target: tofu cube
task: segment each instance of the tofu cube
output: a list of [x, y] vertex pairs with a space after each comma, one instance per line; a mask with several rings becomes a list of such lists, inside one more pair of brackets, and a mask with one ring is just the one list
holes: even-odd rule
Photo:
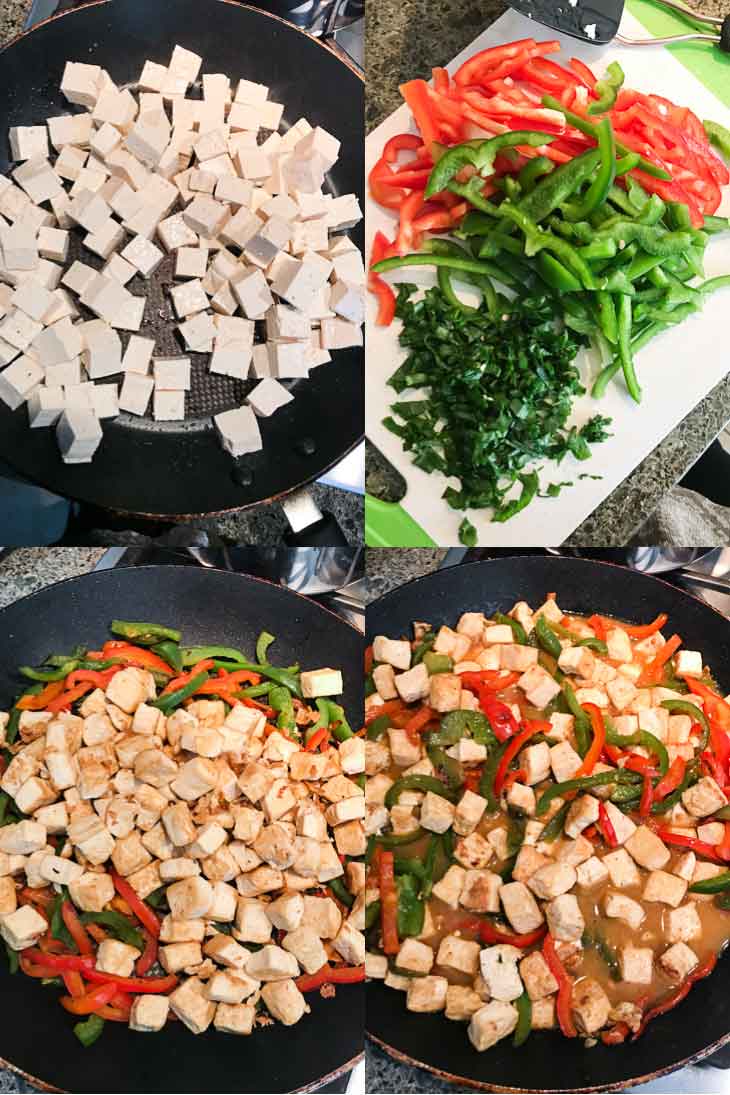
[[537, 929], [544, 922], [542, 913], [529, 889], [522, 882], [511, 882], [500, 887], [499, 895], [504, 911], [513, 929], [520, 935]]
[[653, 950], [649, 947], [638, 947], [631, 945], [625, 945], [619, 951], [619, 964], [623, 981], [632, 984], [651, 984], [653, 976]]
[[545, 912], [549, 930], [556, 940], [573, 941], [580, 940], [585, 929], [585, 922], [577, 899], [574, 894], [564, 893], [545, 904]]
[[502, 1039], [511, 1034], [516, 1029], [518, 1018], [518, 1011], [513, 1004], [496, 1000], [492, 1000], [475, 1012], [470, 1021], [468, 1029], [469, 1040], [477, 1051], [482, 1052], [490, 1048]]
[[698, 963], [698, 958], [694, 951], [682, 941], [672, 944], [659, 958], [659, 964], [672, 979], [682, 983]]

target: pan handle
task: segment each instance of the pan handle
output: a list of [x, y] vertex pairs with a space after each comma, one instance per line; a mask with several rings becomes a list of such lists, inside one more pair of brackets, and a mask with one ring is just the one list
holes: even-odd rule
[[281, 504], [291, 529], [284, 536], [284, 542], [291, 547], [331, 547], [348, 546], [348, 541], [335, 516], [327, 511], [321, 511], [311, 493], [306, 488], [293, 493], [283, 500]]
[[340, 46], [335, 37], [336, 31], [347, 23], [340, 24], [340, 11], [345, 6], [346, 0], [337, 0], [331, 7], [320, 39], [321, 43], [331, 50], [337, 57], [357, 73], [364, 80], [364, 70], [355, 59]]

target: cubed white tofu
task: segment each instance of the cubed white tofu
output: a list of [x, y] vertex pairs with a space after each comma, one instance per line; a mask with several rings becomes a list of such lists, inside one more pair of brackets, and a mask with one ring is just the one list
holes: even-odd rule
[[650, 870], [657, 870], [666, 866], [670, 859], [670, 851], [661, 839], [657, 836], [655, 832], [643, 825], [638, 827], [625, 843], [626, 849], [639, 865]]
[[447, 978], [431, 975], [423, 977], [410, 978], [407, 988], [406, 1006], [408, 1010], [420, 1013], [428, 1013], [442, 1011], [445, 1007], [448, 982]]
[[619, 848], [603, 857], [603, 865], [608, 872], [613, 886], [620, 888], [638, 886], [640, 882], [640, 874], [633, 859], [624, 848]]
[[105, 939], [99, 945], [96, 957], [96, 969], [122, 977], [128, 977], [132, 975], [135, 962], [140, 955], [140, 951], [136, 948], [114, 939]]
[[518, 948], [505, 944], [498, 944], [493, 946], [482, 949], [479, 956], [480, 970], [491, 997], [504, 1002], [508, 1002], [518, 998], [524, 991], [517, 964], [522, 956], [521, 952]]
[[9, 913], [0, 916], [0, 934], [10, 948], [19, 951], [35, 945], [38, 940], [45, 932], [48, 926], [46, 921], [31, 905], [24, 905]]
[[639, 984], [644, 985], [651, 984], [653, 973], [653, 951], [651, 947], [639, 947], [629, 944], [622, 946], [619, 952], [619, 962], [622, 980], [630, 984]]
[[411, 658], [411, 650], [410, 643], [406, 640], [396, 640], [390, 639], [385, 636], [376, 636], [373, 642], [373, 656], [375, 661], [388, 663], [396, 669], [406, 670], [410, 668]]
[[708, 816], [727, 804], [727, 798], [714, 779], [705, 776], [682, 794], [682, 803], [686, 811], [691, 815], [698, 818]]
[[577, 876], [575, 867], [568, 863], [560, 862], [550, 863], [538, 868], [527, 880], [527, 884], [534, 894], [544, 900], [552, 899], [568, 892], [575, 885]]
[[462, 906], [478, 913], [491, 913], [498, 912], [500, 907], [500, 893], [502, 882], [500, 875], [486, 870], [467, 869], [465, 873], [462, 889], [458, 900]]
[[168, 997], [163, 995], [140, 994], [134, 998], [130, 1013], [129, 1028], [139, 1032], [156, 1032], [162, 1030], [167, 1021], [170, 1006]]
[[407, 703], [412, 703], [427, 697], [430, 692], [430, 680], [426, 666], [422, 662], [405, 672], [396, 675], [395, 680], [396, 687], [401, 698]]
[[607, 1023], [611, 1007], [611, 1003], [600, 984], [592, 978], [584, 978], [577, 981], [573, 987], [572, 1000], [572, 1011], [579, 1029], [589, 1035], [594, 1034]]
[[686, 895], [688, 884], [686, 880], [674, 874], [660, 870], [652, 870], [649, 875], [644, 888], [643, 895], [644, 900], [660, 902], [675, 908], [680, 905]]
[[514, 1031], [518, 1020], [518, 1012], [514, 1004], [493, 1000], [475, 1012], [470, 1021], [468, 1029], [468, 1037], [475, 1049], [480, 1052], [487, 1050]]
[[698, 963], [698, 958], [694, 951], [682, 941], [672, 944], [659, 958], [659, 964], [672, 979], [682, 983]]
[[584, 794], [575, 799], [569, 809], [565, 820], [564, 829], [565, 834], [572, 839], [576, 838], [589, 826], [593, 824], [598, 820], [599, 812], [599, 801], [593, 796], [589, 794]]
[[502, 886], [499, 893], [500, 898], [505, 914], [514, 930], [519, 934], [527, 933], [536, 929], [543, 923], [543, 916], [530, 890], [522, 882], [511, 882]]
[[203, 1033], [210, 1025], [215, 1015], [217, 1005], [204, 995], [204, 985], [196, 978], [192, 977], [181, 983], [167, 998], [171, 1009], [192, 1033], [197, 1034]]
[[676, 656], [676, 672], [678, 676], [688, 675], [695, 677], [701, 677], [703, 671], [702, 656], [699, 651], [685, 650], [680, 650]]
[[645, 916], [644, 910], [638, 902], [622, 894], [607, 893], [604, 899], [604, 910], [606, 917], [623, 920], [633, 931], [637, 930], [643, 921]]
[[451, 827], [455, 814], [455, 806], [444, 797], [429, 791], [425, 796], [421, 806], [420, 822], [422, 827], [436, 833], [443, 833]]
[[550, 763], [555, 780], [559, 783], [571, 779], [582, 764], [582, 760], [579, 755], [567, 741], [562, 741], [550, 748]]
[[555, 939], [566, 941], [575, 941], [580, 940], [585, 929], [585, 922], [576, 895], [569, 893], [564, 893], [545, 904], [545, 912], [549, 930]]
[[558, 984], [541, 952], [534, 951], [519, 962], [519, 969], [522, 980], [530, 998], [534, 1002], [545, 998], [557, 992]]

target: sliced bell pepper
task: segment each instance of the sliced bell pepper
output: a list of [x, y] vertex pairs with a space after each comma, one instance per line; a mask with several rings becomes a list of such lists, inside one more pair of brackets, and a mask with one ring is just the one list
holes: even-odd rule
[[[389, 326], [395, 316], [396, 302], [396, 296], [390, 285], [379, 275], [370, 270], [368, 276], [368, 289], [378, 298], [378, 311], [375, 324], [382, 326]], [[382, 232], [378, 231], [374, 238], [372, 247], [370, 264], [371, 266], [387, 257], [390, 252], [392, 246], [390, 242]], [[371, 652], [371, 662], [372, 660], [372, 647]], [[371, 670], [366, 670], [367, 674]]]
[[65, 691], [65, 684], [63, 679], [58, 681], [50, 682], [39, 694], [28, 694], [21, 697], [14, 706], [18, 711], [41, 711], [46, 709], [48, 704]]
[[130, 883], [114, 871], [110, 871], [111, 877], [117, 892], [128, 905], [131, 911], [145, 928], [157, 939], [160, 933], [160, 921], [154, 912], [138, 895]]
[[427, 83], [419, 78], [400, 85], [399, 89], [413, 116], [415, 122], [420, 132], [423, 143], [430, 154], [434, 144], [439, 142], [441, 136], [438, 123], [434, 117], [434, 113], [429, 96], [429, 88]]
[[656, 834], [667, 844], [685, 848], [694, 851], [697, 855], [716, 863], [722, 864], [724, 861], [717, 853], [716, 847], [699, 840], [699, 839], [682, 835], [665, 829], [659, 829]]
[[717, 954], [712, 954], [691, 972], [681, 986], [672, 992], [664, 1000], [650, 1008], [644, 1015], [639, 1027], [632, 1036], [631, 1040], [634, 1041], [642, 1035], [648, 1025], [653, 1019], [666, 1013], [679, 1004], [688, 994], [695, 983], [709, 975], [713, 970], [717, 962]]
[[352, 984], [364, 981], [365, 977], [365, 965], [337, 967], [332, 967], [329, 963], [325, 963], [320, 969], [313, 974], [304, 975], [296, 979], [295, 983], [302, 993], [311, 992], [326, 984]]
[[593, 739], [580, 767], [573, 778], [578, 778], [591, 775], [596, 764], [600, 758], [606, 739], [606, 729], [604, 719], [601, 711], [594, 703], [582, 704], [584, 710], [589, 714], [593, 731]]
[[547, 927], [543, 925], [531, 932], [521, 934], [503, 930], [498, 928], [490, 921], [485, 920], [478, 923], [478, 933], [482, 942], [488, 945], [503, 943], [511, 945], [521, 949], [527, 949], [535, 945], [546, 935]]
[[120, 664], [101, 671], [77, 669], [69, 673], [65, 680], [65, 686], [67, 690], [74, 689], [78, 684], [91, 682], [95, 688], [99, 688], [105, 690], [113, 677], [125, 667]]
[[145, 946], [142, 954], [135, 964], [135, 973], [139, 978], [148, 973], [158, 958], [158, 942], [156, 937], [145, 928], [141, 928], [145, 939]]
[[666, 774], [656, 785], [653, 792], [653, 798], [654, 802], [659, 802], [680, 786], [684, 778], [686, 767], [686, 760], [682, 757], [678, 756], [672, 762]]
[[498, 766], [494, 782], [494, 790], [495, 796], [499, 797], [504, 786], [509, 767], [513, 759], [531, 737], [538, 733], [549, 733], [552, 729], [551, 723], [543, 720], [524, 720], [522, 730], [510, 739]]
[[384, 953], [388, 955], [396, 955], [400, 947], [398, 932], [398, 893], [395, 880], [394, 865], [394, 853], [378, 848], [378, 861], [379, 883], [381, 910], [381, 925], [383, 948]]
[[649, 815], [651, 810], [651, 806], [653, 801], [653, 785], [651, 775], [645, 771], [641, 798], [639, 806], [639, 813], [641, 817], [645, 817]]
[[81, 955], [92, 955], [95, 951], [91, 940], [82, 923], [79, 918], [75, 908], [70, 900], [64, 900], [61, 905], [61, 915], [65, 925]]
[[424, 706], [415, 714], [409, 719], [404, 728], [409, 737], [414, 741], [420, 741], [419, 734], [436, 716], [436, 712], [428, 706]]
[[109, 1003], [117, 992], [117, 987], [112, 983], [104, 983], [80, 996], [62, 996], [59, 1001], [64, 1009], [76, 1015], [87, 1015], [95, 1013], [103, 1006]]
[[174, 671], [170, 665], [152, 651], [123, 641], [111, 640], [102, 647], [103, 659], [114, 658], [120, 658], [129, 665], [156, 671], [174, 677]]
[[714, 720], [723, 731], [730, 732], [730, 704], [704, 683], [688, 675], [682, 676], [690, 691], [702, 698], [705, 713]]
[[69, 709], [71, 705], [81, 698], [95, 687], [92, 682], [88, 681], [77, 684], [67, 691], [63, 691], [48, 703], [45, 706], [46, 711], [55, 712]]
[[608, 814], [605, 804], [599, 801], [599, 812], [598, 825], [606, 843], [610, 847], [615, 849], [618, 845], [618, 839], [613, 825]]
[[558, 955], [553, 937], [548, 933], [544, 938], [542, 952], [550, 970], [558, 984], [556, 1011], [561, 1031], [565, 1037], [572, 1038], [577, 1037], [577, 1030], [572, 1015], [572, 982], [563, 965]]
[[663, 668], [682, 644], [682, 640], [679, 635], [673, 634], [656, 654], [645, 666], [637, 682], [637, 687], [645, 687], [658, 684], [661, 680]]

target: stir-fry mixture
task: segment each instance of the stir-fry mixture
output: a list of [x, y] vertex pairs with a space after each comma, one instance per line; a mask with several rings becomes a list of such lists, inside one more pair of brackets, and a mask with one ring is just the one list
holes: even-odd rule
[[447, 1019], [468, 1022], [468, 1038], [479, 1052], [510, 1036], [520, 1046], [533, 1030], [559, 1028], [563, 1035], [611, 1045], [638, 1038], [652, 1020], [680, 1003], [696, 981], [710, 974], [730, 934], [730, 705], [719, 693], [700, 652], [683, 649], [680, 635], [663, 636], [666, 615], [639, 627], [602, 616], [564, 615], [553, 593], [537, 611], [520, 601], [506, 615], [465, 612], [454, 628], [415, 622], [412, 639], [377, 636], [368, 650], [366, 716], [367, 809], [366, 974], [404, 992], [408, 1010], [445, 1013]]
[[338, 669], [272, 665], [267, 654], [274, 637], [264, 631], [258, 639], [255, 660], [228, 646], [183, 648], [179, 631], [154, 624], [113, 621], [114, 638], [95, 651], [82, 644], [70, 653], [50, 655], [42, 668], [22, 667], [19, 672], [32, 683], [0, 719], [0, 931], [11, 969], [62, 988], [61, 1006], [80, 1019], [73, 1029], [84, 1046], [95, 1042], [108, 1019], [150, 1033], [178, 1018], [196, 1035], [210, 1028], [239, 1035], [275, 1021], [292, 1026], [308, 1012], [307, 992], [334, 995], [334, 985], [364, 980], [364, 742], [352, 730], [337, 698], [344, 689]]

